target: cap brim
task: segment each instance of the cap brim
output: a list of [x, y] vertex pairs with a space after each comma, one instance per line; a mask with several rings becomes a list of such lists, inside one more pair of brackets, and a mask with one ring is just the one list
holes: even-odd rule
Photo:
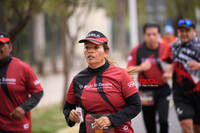
[[189, 29], [194, 28], [193, 26], [181, 25], [183, 26], [178, 26], [179, 30], [181, 28]]
[[101, 45], [106, 44], [106, 42], [102, 42], [95, 40], [86, 38], [86, 39], [79, 40], [79, 44], [80, 43], [90, 42], [94, 44]]
[[8, 38], [0, 38], [0, 42], [5, 43], [9, 42], [11, 40]]

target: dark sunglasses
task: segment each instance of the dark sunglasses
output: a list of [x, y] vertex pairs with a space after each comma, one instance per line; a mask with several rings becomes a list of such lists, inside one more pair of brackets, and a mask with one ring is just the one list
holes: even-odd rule
[[3, 43], [4, 42], [0, 42], [0, 46], [1, 45], [9, 44], [9, 42]]
[[192, 21], [190, 20], [185, 19], [184, 21], [183, 19], [178, 21], [178, 26], [183, 26], [183, 25], [191, 27], [194, 25]]
[[4, 45], [4, 43], [0, 42], [0, 45]]

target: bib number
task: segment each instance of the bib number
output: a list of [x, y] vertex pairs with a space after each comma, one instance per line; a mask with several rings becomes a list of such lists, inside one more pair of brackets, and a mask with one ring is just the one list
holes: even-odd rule
[[151, 106], [155, 104], [154, 98], [153, 95], [153, 91], [140, 91], [140, 96], [142, 104], [142, 105], [147, 106]]

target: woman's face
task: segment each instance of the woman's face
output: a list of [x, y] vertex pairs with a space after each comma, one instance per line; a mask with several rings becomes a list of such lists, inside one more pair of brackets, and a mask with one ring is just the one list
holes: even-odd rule
[[109, 50], [106, 50], [105, 52], [103, 45], [99, 45], [88, 42], [87, 41], [84, 45], [84, 52], [85, 58], [89, 66], [89, 67], [94, 69], [99, 67], [105, 64], [105, 59], [107, 56], [109, 52]]

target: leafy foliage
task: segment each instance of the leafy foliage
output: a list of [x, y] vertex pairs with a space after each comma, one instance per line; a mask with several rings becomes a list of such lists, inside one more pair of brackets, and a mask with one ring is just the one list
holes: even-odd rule
[[175, 21], [179, 19], [186, 18], [187, 18], [191, 19], [196, 20], [195, 15], [195, 9], [198, 7], [200, 7], [200, 1], [198, 0], [188, 0], [190, 1], [186, 0], [168, 0], [167, 3], [167, 13], [169, 17], [170, 18]]
[[17, 34], [19, 34], [24, 28], [27, 24], [31, 17], [34, 13], [35, 11], [39, 10], [42, 4], [42, 0], [1, 0], [0, 3], [0, 14], [2, 18], [1, 22], [0, 23], [0, 27], [2, 31], [7, 32], [9, 33], [12, 40], [14, 40]]
[[56, 104], [45, 108], [38, 108], [34, 110], [33, 109], [32, 116], [32, 133], [54, 133], [59, 129], [67, 127], [66, 124], [63, 113], [62, 114], [62, 109], [60, 105]]

